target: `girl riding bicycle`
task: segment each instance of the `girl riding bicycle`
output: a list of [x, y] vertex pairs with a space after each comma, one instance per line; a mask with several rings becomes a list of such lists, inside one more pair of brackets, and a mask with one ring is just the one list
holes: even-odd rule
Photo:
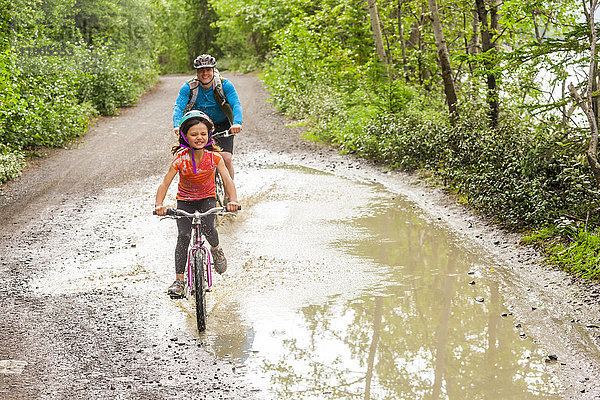
[[[213, 143], [211, 135], [215, 127], [209, 117], [203, 112], [195, 110], [187, 113], [181, 118], [179, 145], [172, 148], [172, 152], [175, 157], [157, 191], [155, 203], [155, 210], [158, 215], [165, 216], [167, 208], [162, 204], [169, 187], [175, 175], [179, 174], [178, 192], [176, 196], [177, 202], [177, 208], [192, 213], [196, 211], [203, 212], [216, 206], [215, 189], [215, 169], [220, 173], [230, 200], [226, 207], [228, 212], [234, 212], [238, 210], [237, 196], [235, 186], [219, 153], [219, 148]], [[182, 297], [184, 293], [184, 274], [187, 258], [187, 251], [191, 236], [191, 221], [187, 218], [178, 218], [177, 222], [178, 230], [178, 238], [175, 250], [175, 259], [176, 281], [168, 288], [168, 293], [173, 297]], [[204, 234], [211, 247], [211, 253], [213, 257], [215, 269], [220, 274], [224, 273], [227, 267], [227, 262], [222, 249], [219, 245], [218, 233], [215, 227], [215, 215], [212, 214], [202, 218], [202, 226]]]

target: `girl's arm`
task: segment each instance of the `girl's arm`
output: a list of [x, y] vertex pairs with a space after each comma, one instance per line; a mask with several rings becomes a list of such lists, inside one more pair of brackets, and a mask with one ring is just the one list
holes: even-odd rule
[[171, 165], [162, 182], [159, 186], [157, 192], [155, 202], [155, 210], [158, 215], [162, 216], [166, 216], [166, 207], [162, 205], [166, 195], [169, 187], [173, 179], [177, 173], [177, 170]]
[[238, 210], [238, 203], [236, 190], [234, 182], [231, 178], [223, 160], [221, 159], [217, 165], [217, 169], [223, 180], [226, 192], [229, 197], [230, 201], [227, 205], [227, 211], [234, 212]]

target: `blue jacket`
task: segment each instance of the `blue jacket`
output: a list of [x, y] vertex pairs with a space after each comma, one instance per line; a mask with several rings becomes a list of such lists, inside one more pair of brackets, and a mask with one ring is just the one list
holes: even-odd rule
[[[227, 117], [221, 110], [215, 101], [212, 87], [206, 90], [199, 85], [197, 99], [192, 109], [205, 112], [212, 120], [216, 124], [226, 121]], [[223, 79], [222, 83], [224, 92], [228, 102], [232, 106], [234, 120], [233, 124], [242, 124], [243, 113], [239, 98], [234, 86], [229, 79]], [[173, 121], [174, 127], [178, 127], [184, 111], [188, 103], [190, 95], [190, 87], [188, 82], [185, 82], [180, 89], [174, 108], [173, 117]]]

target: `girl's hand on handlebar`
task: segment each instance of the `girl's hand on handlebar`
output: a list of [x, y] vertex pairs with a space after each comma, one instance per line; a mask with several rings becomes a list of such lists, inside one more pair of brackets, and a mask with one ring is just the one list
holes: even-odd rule
[[159, 206], [155, 206], [155, 211], [157, 215], [162, 216], [166, 216], [167, 212], [167, 207], [163, 205]]
[[228, 212], [234, 212], [238, 211], [238, 207], [239, 207], [238, 203], [233, 201], [230, 201], [226, 206]]
[[242, 128], [242, 126], [238, 124], [233, 124], [235, 125], [231, 125], [231, 127], [229, 129], [230, 133], [233, 134], [237, 134], [241, 132]]

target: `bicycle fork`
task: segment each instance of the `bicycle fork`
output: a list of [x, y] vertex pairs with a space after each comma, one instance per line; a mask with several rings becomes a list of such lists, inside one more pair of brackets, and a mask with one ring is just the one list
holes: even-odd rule
[[193, 271], [191, 263], [194, 258], [196, 252], [201, 251], [202, 247], [206, 255], [206, 266], [204, 266], [206, 271], [206, 292], [210, 292], [212, 287], [212, 255], [209, 248], [206, 245], [202, 239], [201, 233], [201, 229], [199, 224], [194, 225], [194, 245], [190, 249], [188, 253], [188, 263], [187, 267], [188, 275], [188, 285], [193, 289]]

